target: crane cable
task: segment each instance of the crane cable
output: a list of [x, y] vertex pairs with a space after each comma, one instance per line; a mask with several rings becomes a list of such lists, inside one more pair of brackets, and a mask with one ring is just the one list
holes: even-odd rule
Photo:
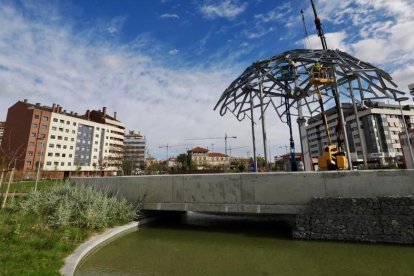
[[312, 49], [312, 47], [309, 37], [307, 30], [304, 14], [303, 10], [301, 8], [301, 13], [304, 30], [305, 38], [305, 48], [306, 46], [306, 41], [307, 41], [309, 45], [309, 49]]

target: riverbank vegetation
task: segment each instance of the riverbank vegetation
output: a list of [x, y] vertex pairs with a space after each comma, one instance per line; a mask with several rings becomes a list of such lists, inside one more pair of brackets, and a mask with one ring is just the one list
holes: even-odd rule
[[92, 235], [110, 227], [123, 224], [136, 219], [136, 207], [124, 200], [119, 200], [107, 193], [94, 190], [83, 186], [73, 187], [63, 183], [35, 192], [31, 190], [26, 198], [10, 198], [5, 208], [0, 210], [0, 275], [28, 274], [51, 275], [58, 274], [66, 256], [70, 254], [76, 247]]

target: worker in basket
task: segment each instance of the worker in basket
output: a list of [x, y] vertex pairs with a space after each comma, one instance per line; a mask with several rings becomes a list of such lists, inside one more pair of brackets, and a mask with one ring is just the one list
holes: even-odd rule
[[322, 66], [318, 59], [315, 63], [315, 64], [312, 70], [313, 72], [313, 78], [321, 78], [322, 68]]

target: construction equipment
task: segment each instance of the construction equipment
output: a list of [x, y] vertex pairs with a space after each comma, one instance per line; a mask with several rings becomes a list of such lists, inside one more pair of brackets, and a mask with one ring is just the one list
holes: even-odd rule
[[225, 142], [225, 155], [227, 155], [227, 139], [237, 139], [237, 137], [235, 136], [228, 136], [226, 133], [224, 137], [214, 137], [202, 138], [184, 139], [187, 140], [207, 140], [222, 139], [224, 138]]
[[[344, 170], [348, 169], [348, 160], [344, 152], [342, 151], [341, 146], [344, 135], [343, 131], [340, 105], [338, 92], [333, 87], [335, 83], [335, 76], [333, 68], [319, 63], [319, 60], [317, 60], [311, 71], [311, 77], [309, 81], [309, 84], [313, 85], [317, 94], [321, 112], [322, 120], [325, 128], [327, 144], [324, 149], [323, 155], [318, 157], [318, 162], [319, 170]], [[336, 133], [338, 145], [332, 145], [326, 115], [324, 108], [323, 101], [319, 86], [326, 86], [328, 85], [332, 86], [332, 92], [335, 100], [336, 109], [338, 114], [338, 124], [336, 128]], [[311, 3], [314, 15], [314, 20], [317, 31], [320, 38], [323, 49], [327, 51], [327, 44], [320, 20], [318, 17], [316, 9], [313, 0], [311, 0]], [[304, 22], [303, 12], [302, 14], [302, 19]]]
[[169, 149], [175, 147], [185, 147], [192, 146], [188, 144], [184, 145], [173, 145], [165, 144], [167, 145], [159, 146], [159, 149], [164, 148], [166, 148], [166, 160], [168, 160], [169, 156]]

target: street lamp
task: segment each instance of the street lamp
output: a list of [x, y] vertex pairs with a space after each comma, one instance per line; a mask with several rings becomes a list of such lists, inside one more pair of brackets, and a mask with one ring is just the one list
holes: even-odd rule
[[37, 140], [41, 140], [41, 148], [40, 155], [38, 163], [36, 178], [35, 186], [34, 190], [36, 193], [38, 184], [39, 179], [40, 169], [42, 156], [43, 154], [44, 138], [42, 138], [38, 137], [38, 138], [35, 139]]
[[406, 135], [407, 144], [409, 149], [412, 164], [414, 165], [414, 160], [413, 151], [411, 145], [408, 131], [407, 126], [405, 122], [405, 121], [402, 108], [401, 102], [410, 99], [407, 97], [400, 97], [395, 99], [399, 104], [399, 106], [402, 118], [403, 124], [405, 129]]

